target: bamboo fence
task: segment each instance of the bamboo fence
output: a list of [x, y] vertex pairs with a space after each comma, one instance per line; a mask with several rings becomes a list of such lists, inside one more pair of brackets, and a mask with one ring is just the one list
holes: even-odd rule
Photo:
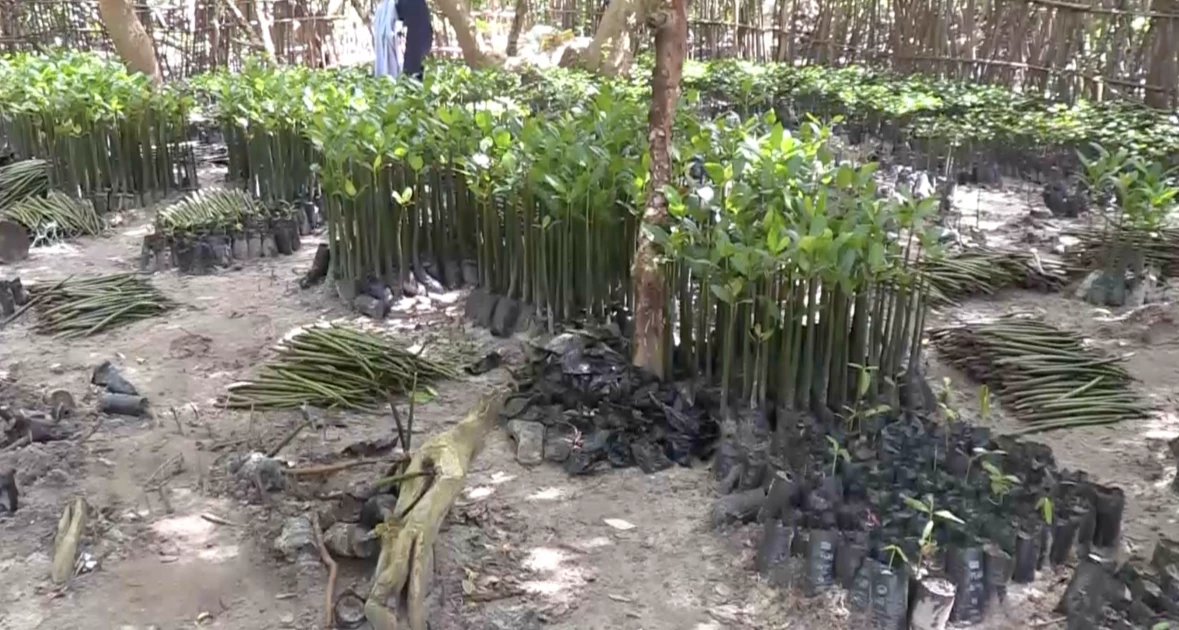
[[[758, 61], [834, 65], [861, 64], [903, 73], [921, 73], [976, 82], [996, 83], [1069, 101], [1079, 98], [1139, 100], [1160, 108], [1174, 108], [1179, 94], [1179, 0], [690, 0], [690, 56], [699, 59], [735, 57]], [[244, 54], [270, 49], [280, 62], [319, 66], [363, 62], [372, 57], [367, 21], [374, 0], [154, 0], [138, 7], [143, 23], [156, 41], [162, 66], [168, 76], [187, 76], [215, 66], [239, 64]], [[0, 0], [0, 50], [27, 50], [56, 45], [108, 51], [109, 42], [98, 19], [97, 0]], [[607, 0], [519, 0], [529, 13], [525, 24], [543, 23], [584, 36], [592, 35]], [[495, 30], [510, 24], [516, 0], [469, 0], [480, 24]], [[446, 28], [438, 28], [438, 51], [453, 53], [453, 38]]]

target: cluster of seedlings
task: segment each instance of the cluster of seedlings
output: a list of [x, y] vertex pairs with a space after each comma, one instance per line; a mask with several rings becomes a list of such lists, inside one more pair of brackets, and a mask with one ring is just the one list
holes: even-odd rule
[[290, 255], [302, 247], [301, 236], [308, 234], [315, 227], [316, 213], [289, 203], [262, 204], [243, 191], [236, 189], [212, 189], [193, 193], [157, 213], [153, 233], [144, 237], [140, 265], [142, 271], [160, 271], [174, 268], [185, 274], [203, 274], [251, 259]]
[[771, 453], [770, 483], [756, 516], [765, 529], [757, 560], [758, 570], [776, 585], [797, 587], [811, 593], [839, 586], [849, 590], [852, 610], [877, 628], [944, 628], [947, 621], [977, 623], [1004, 603], [1010, 583], [1029, 584], [1046, 566], [1059, 567], [1094, 554], [1110, 553], [1119, 540], [1125, 499], [1122, 490], [1093, 483], [1082, 473], [1058, 470], [1047, 446], [1006, 437], [992, 439], [988, 430], [956, 423], [937, 425], [909, 413], [876, 415], [851, 431], [800, 417], [778, 417], [779, 446]]

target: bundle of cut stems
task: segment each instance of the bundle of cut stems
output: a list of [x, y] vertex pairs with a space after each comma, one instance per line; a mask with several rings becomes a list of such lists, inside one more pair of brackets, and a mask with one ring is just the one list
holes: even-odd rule
[[1016, 417], [1030, 424], [1019, 432], [1024, 433], [1079, 426], [1109, 424], [1147, 416], [1152, 409], [1130, 389], [1132, 379], [1122, 366], [1122, 357], [1102, 357], [1084, 347], [1080, 336], [1048, 325], [1038, 320], [1009, 316], [996, 321], [936, 329], [929, 332], [932, 342], [951, 364], [965, 371], [971, 378], [989, 384], [1007, 409]]
[[302, 330], [280, 346], [278, 358], [264, 366], [256, 380], [232, 385], [224, 403], [233, 408], [296, 408], [305, 404], [322, 408], [371, 409], [385, 401], [388, 393], [408, 393], [417, 386], [439, 380], [458, 377], [453, 367], [409, 351], [387, 337], [348, 326], [331, 325], [311, 327]]
[[50, 187], [50, 180], [51, 166], [48, 161], [40, 159], [28, 159], [19, 161], [0, 167], [0, 209], [5, 209], [28, 198], [44, 196]]
[[1068, 250], [1066, 260], [1071, 272], [1082, 273], [1105, 266], [1112, 244], [1122, 244], [1124, 249], [1141, 253], [1145, 262], [1157, 268], [1164, 277], [1179, 277], [1179, 229], [1169, 228], [1158, 230], [1149, 230], [1127, 226], [1111, 229], [1098, 226], [1090, 226], [1072, 229], [1066, 234], [1079, 242]]
[[105, 222], [96, 211], [92, 203], [72, 198], [66, 194], [51, 190], [46, 196], [29, 196], [6, 209], [0, 210], [0, 220], [7, 219], [15, 221], [23, 225], [32, 237], [34, 246], [84, 236], [100, 235], [105, 229]]
[[258, 217], [260, 207], [247, 192], [237, 189], [213, 189], [194, 192], [177, 202], [160, 211], [157, 215], [155, 222], [156, 232], [182, 232], [218, 229], [238, 229], [249, 220]]
[[38, 319], [34, 331], [44, 334], [55, 334], [70, 338], [90, 336], [106, 330], [158, 315], [176, 306], [145, 280], [133, 274], [116, 274], [89, 278], [73, 279], [52, 287], [31, 287], [30, 291]]
[[990, 295], [1003, 288], [1016, 287], [1049, 291], [1057, 291], [1061, 289], [1067, 278], [1064, 268], [1058, 262], [1041, 258], [1034, 252], [1024, 252], [982, 248], [974, 248], [946, 257], [922, 259], [920, 267], [929, 284], [930, 298], [934, 304], [952, 304], [964, 298], [975, 295]]

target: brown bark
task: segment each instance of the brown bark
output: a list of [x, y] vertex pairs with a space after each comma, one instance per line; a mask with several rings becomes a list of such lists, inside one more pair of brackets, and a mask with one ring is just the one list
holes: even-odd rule
[[509, 57], [517, 56], [518, 51], [518, 42], [526, 20], [529, 7], [528, 0], [516, 0], [514, 13], [505, 53]]
[[[1176, 57], [1179, 52], [1179, 21], [1163, 18], [1153, 17], [1150, 26], [1151, 52], [1149, 72], [1147, 76], [1147, 84], [1161, 87], [1165, 90], [1146, 90], [1145, 101], [1148, 106], [1164, 109], [1169, 109], [1174, 103], [1176, 86], [1179, 82], [1179, 64]], [[1179, 0], [1152, 0], [1151, 7], [1152, 13], [1179, 14]]]
[[[679, 94], [687, 37], [686, 0], [659, 0], [647, 22], [654, 32], [655, 64], [652, 79], [652, 99], [649, 116], [650, 191], [643, 215], [643, 223], [662, 226], [668, 223], [668, 205], [663, 190], [672, 181], [670, 149], [673, 117]], [[664, 377], [664, 340], [666, 285], [658, 261], [657, 245], [645, 229], [640, 231], [633, 269], [635, 301], [634, 365], [649, 370], [660, 378]]]
[[619, 53], [629, 52], [629, 41], [628, 24], [635, 13], [642, 10], [641, 0], [611, 0], [604, 13], [592, 40], [580, 55], [566, 57], [566, 65], [575, 64], [586, 71], [610, 75], [618, 72], [619, 68], [614, 64], [625, 63], [625, 54]]
[[162, 78], [156, 57], [154, 43], [138, 18], [128, 0], [99, 0], [100, 16], [114, 44], [116, 50], [130, 71], [146, 74], [156, 83], [162, 82]]
[[453, 29], [465, 63], [472, 68], [480, 68], [497, 65], [499, 61], [484, 51], [476, 31], [475, 23], [471, 16], [471, 11], [465, 0], [436, 0], [436, 5]]
[[[495, 424], [503, 399], [498, 391], [484, 396], [459, 424], [432, 438], [414, 454], [404, 475], [416, 475], [401, 482], [398, 499], [391, 519], [379, 526], [381, 550], [365, 609], [366, 617], [375, 630], [426, 630], [427, 595], [434, 575], [434, 545], [445, 517], [463, 490], [467, 474], [486, 434]], [[405, 609], [407, 619], [398, 624], [398, 608]]]

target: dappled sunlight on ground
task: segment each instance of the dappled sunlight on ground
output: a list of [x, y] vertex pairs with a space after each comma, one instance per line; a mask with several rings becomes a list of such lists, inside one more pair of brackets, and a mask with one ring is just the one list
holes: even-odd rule
[[188, 514], [188, 515], [166, 518], [152, 523], [151, 528], [156, 534], [173, 546], [177, 557], [176, 561], [181, 563], [202, 560], [212, 562], [220, 562], [234, 558], [240, 554], [236, 545], [221, 545], [217, 543], [217, 525], [205, 519], [200, 514]]
[[579, 567], [569, 565], [570, 554], [562, 550], [550, 547], [539, 547], [531, 550], [523, 563], [525, 568], [537, 574], [537, 578], [523, 583], [522, 587], [526, 592], [565, 599], [573, 597], [575, 588], [586, 583], [583, 572]]
[[533, 494], [526, 499], [529, 501], [546, 501], [559, 500], [567, 495], [566, 489], [555, 487], [547, 487]]
[[478, 486], [474, 487], [469, 487], [464, 489], [464, 494], [468, 499], [475, 500], [479, 500], [484, 499], [492, 495], [495, 491], [494, 487], [486, 486]]

